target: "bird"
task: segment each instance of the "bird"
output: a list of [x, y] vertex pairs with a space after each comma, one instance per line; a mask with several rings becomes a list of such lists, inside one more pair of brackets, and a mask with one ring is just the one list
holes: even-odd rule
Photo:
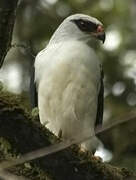
[[88, 15], [82, 14], [75, 14], [67, 17], [63, 21], [58, 27], [50, 39], [46, 47], [37, 54], [34, 65], [35, 71], [34, 77], [38, 96], [38, 103], [39, 115], [41, 124], [47, 128], [57, 136], [61, 136], [62, 140], [72, 140], [78, 136], [84, 137], [87, 135], [93, 136], [93, 138], [81, 143], [80, 147], [86, 150], [91, 152], [95, 151], [99, 143], [98, 139], [95, 135], [95, 130], [97, 126], [101, 127], [103, 119], [103, 96], [104, 92], [103, 77], [103, 72], [102, 65], [94, 49], [90, 44], [90, 42], [98, 42], [98, 39], [104, 43], [105, 39], [105, 33], [103, 24], [96, 18]]

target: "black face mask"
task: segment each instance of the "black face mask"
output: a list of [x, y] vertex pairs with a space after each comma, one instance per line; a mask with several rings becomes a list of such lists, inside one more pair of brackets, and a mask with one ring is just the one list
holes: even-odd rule
[[89, 33], [98, 31], [97, 30], [97, 25], [96, 24], [91, 22], [87, 20], [79, 19], [75, 20], [71, 20], [72, 22], [76, 24], [79, 29], [84, 32], [88, 32]]

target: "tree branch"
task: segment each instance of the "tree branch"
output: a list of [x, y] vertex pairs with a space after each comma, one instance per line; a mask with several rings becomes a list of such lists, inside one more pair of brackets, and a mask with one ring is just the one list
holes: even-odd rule
[[[80, 152], [77, 146], [73, 146], [62, 151], [47, 156], [42, 158], [31, 161], [15, 167], [10, 168], [9, 171], [17, 175], [23, 176], [30, 179], [45, 179], [47, 178], [51, 180], [72, 180], [70, 179], [79, 180], [110, 180], [129, 180], [129, 178], [134, 179], [136, 178], [133, 173], [123, 168], [117, 168], [105, 163], [103, 163], [95, 159], [89, 154]], [[22, 101], [21, 97], [16, 96], [12, 94], [7, 93], [1, 90], [0, 95], [0, 161], [6, 160], [10, 160], [14, 159], [22, 154], [36, 150], [36, 149], [46, 147], [59, 141], [56, 137], [40, 124], [38, 118], [34, 118], [22, 105]]]
[[0, 0], [0, 68], [1, 68], [4, 61], [4, 59], [10, 47], [12, 38], [12, 34], [15, 20], [16, 14], [17, 4], [18, 0]]

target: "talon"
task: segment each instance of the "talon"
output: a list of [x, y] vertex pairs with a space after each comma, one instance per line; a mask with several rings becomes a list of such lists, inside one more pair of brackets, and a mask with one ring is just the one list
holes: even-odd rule
[[92, 155], [92, 159], [96, 161], [102, 162], [103, 160], [100, 156], [96, 156]]
[[62, 130], [60, 129], [58, 133], [58, 136], [61, 140], [62, 138]]

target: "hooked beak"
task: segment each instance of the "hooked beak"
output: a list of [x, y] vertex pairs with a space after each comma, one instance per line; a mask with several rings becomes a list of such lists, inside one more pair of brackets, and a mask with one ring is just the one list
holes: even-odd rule
[[97, 38], [98, 39], [102, 41], [104, 44], [105, 40], [105, 36], [106, 38], [105, 33], [106, 32], [103, 32], [101, 33], [96, 36]]
[[97, 28], [96, 34], [95, 34], [97, 39], [102, 41], [104, 44], [105, 40], [105, 32], [103, 26], [104, 25], [98, 25]]

